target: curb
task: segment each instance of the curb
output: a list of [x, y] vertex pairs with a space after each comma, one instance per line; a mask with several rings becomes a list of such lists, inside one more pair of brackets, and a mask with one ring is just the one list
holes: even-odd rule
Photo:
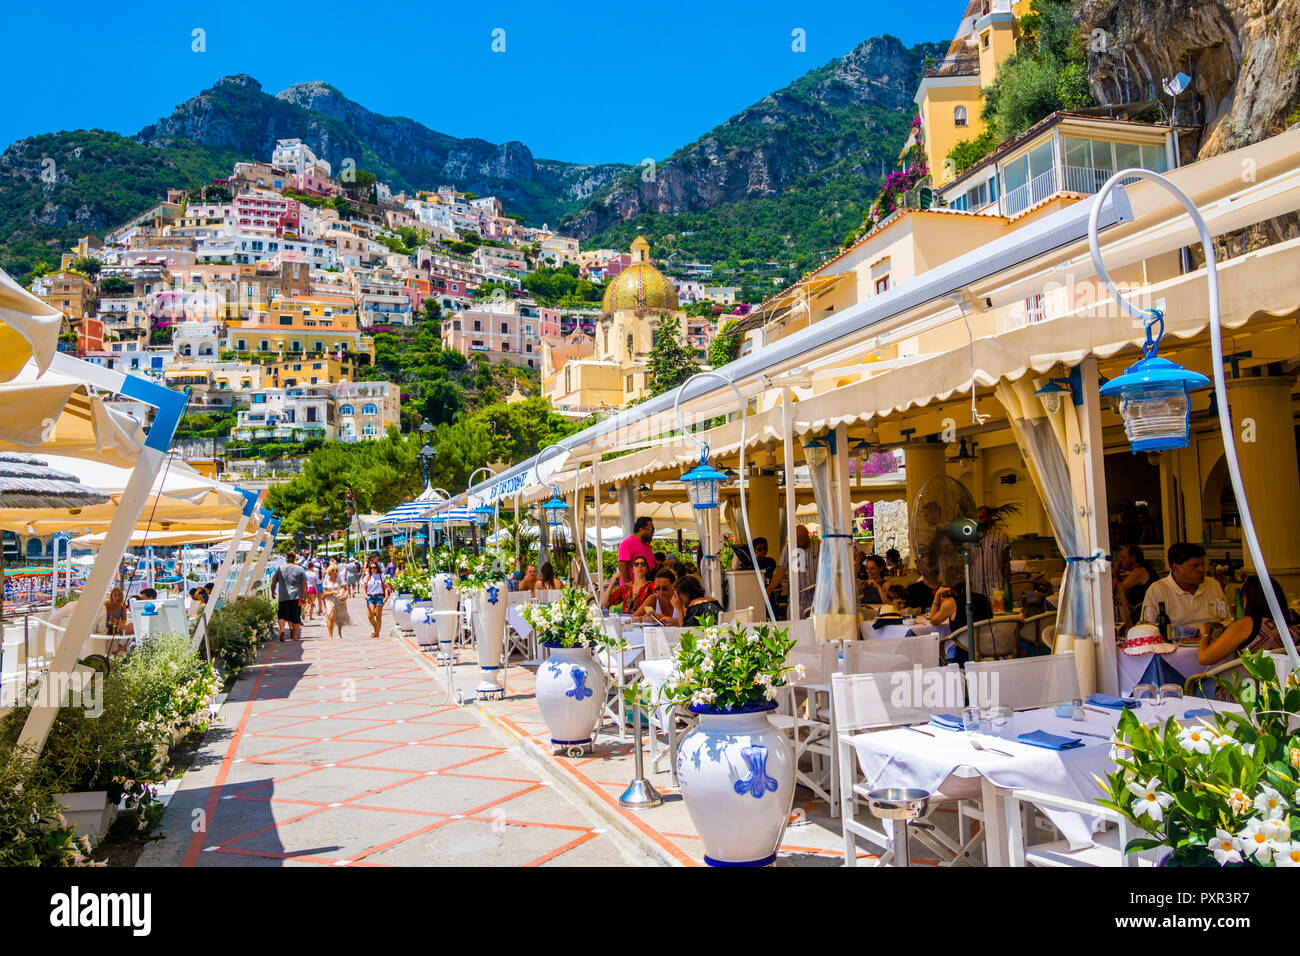
[[[551, 783], [598, 816], [613, 829], [661, 866], [682, 867], [683, 863], [605, 801], [592, 798], [592, 794], [576, 780], [568, 769], [551, 760], [536, 743], [518, 734], [492, 713], [468, 703], [461, 707], [474, 713], [489, 726], [514, 744], [516, 752], [542, 773]], [[441, 668], [430, 663], [409, 638], [404, 636], [397, 638], [420, 662], [421, 667], [434, 678], [441, 678]]]

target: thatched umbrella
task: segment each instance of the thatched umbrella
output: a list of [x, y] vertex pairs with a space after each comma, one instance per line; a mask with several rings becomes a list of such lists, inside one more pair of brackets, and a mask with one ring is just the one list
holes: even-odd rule
[[[50, 468], [44, 460], [30, 455], [3, 453], [0, 457], [0, 509], [20, 509], [79, 508], [102, 504], [109, 500], [109, 496], [101, 491], [82, 484], [76, 476]], [[3, 547], [0, 545], [0, 581], [3, 582]], [[3, 621], [3, 590], [0, 582], [0, 622]]]

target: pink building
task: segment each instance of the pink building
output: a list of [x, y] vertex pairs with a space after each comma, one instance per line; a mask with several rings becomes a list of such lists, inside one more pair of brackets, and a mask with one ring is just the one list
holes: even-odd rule
[[458, 351], [469, 359], [483, 353], [494, 364], [504, 361], [519, 367], [540, 368], [541, 358], [539, 328], [541, 321], [535, 310], [511, 303], [497, 308], [501, 311], [469, 310], [442, 323], [441, 337], [443, 347]]
[[279, 237], [287, 233], [297, 234], [300, 226], [300, 205], [298, 201], [268, 194], [248, 193], [236, 197], [233, 205], [237, 223], [243, 229], [257, 231], [268, 231]]
[[303, 172], [294, 174], [293, 181], [293, 188], [299, 192], [328, 197], [342, 192], [341, 187], [329, 181], [329, 176], [326, 170], [318, 165], [312, 165]]

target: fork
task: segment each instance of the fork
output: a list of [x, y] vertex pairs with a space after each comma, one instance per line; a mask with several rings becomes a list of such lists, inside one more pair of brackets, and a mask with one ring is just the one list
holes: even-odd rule
[[989, 752], [1009, 757], [1014, 756], [1006, 752], [992, 747], [986, 747], [981, 744], [973, 737], [968, 737], [968, 739], [974, 749], [980, 751]]

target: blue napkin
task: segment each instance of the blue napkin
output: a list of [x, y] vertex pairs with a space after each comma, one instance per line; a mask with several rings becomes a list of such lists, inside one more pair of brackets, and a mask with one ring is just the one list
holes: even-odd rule
[[963, 721], [959, 715], [949, 714], [935, 714], [930, 719], [929, 723], [941, 728], [949, 730], [960, 731], [964, 729]]
[[1055, 750], [1063, 750], [1083, 747], [1083, 741], [1078, 738], [1055, 735], [1042, 730], [1035, 731], [1019, 734], [1017, 740], [1028, 745]]
[[1215, 712], [1211, 709], [1207, 708], [1201, 708], [1197, 709], [1192, 709], [1184, 712], [1183, 717], [1185, 719], [1201, 717], [1213, 717]]
[[1122, 698], [1111, 695], [1099, 693], [1095, 693], [1088, 696], [1087, 701], [1100, 707], [1113, 709], [1134, 708], [1138, 706], [1138, 702], [1132, 698]]

